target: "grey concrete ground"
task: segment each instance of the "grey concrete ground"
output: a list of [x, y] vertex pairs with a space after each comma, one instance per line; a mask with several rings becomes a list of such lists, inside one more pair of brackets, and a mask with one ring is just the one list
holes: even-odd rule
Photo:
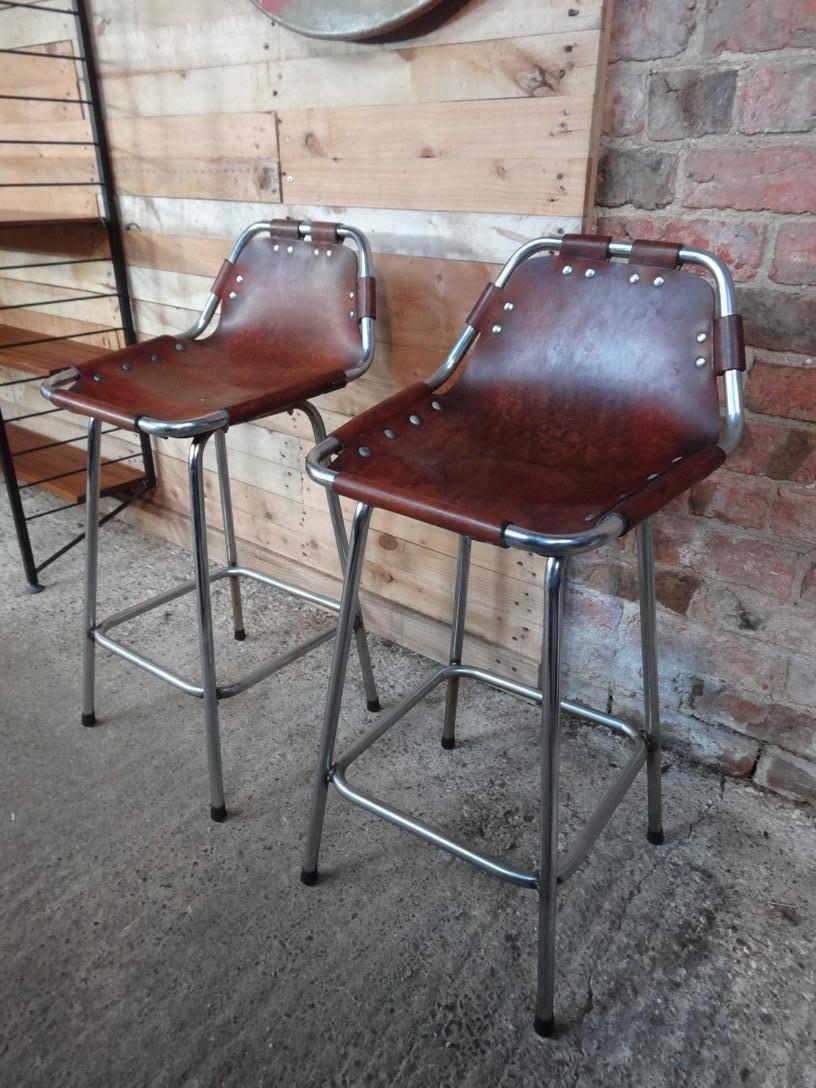
[[[22, 591], [7, 511], [0, 503], [0, 704], [2, 899], [0, 930], [0, 1082], [3, 1086], [238, 1085], [358, 1085], [441, 1086], [580, 1085], [813, 1087], [816, 1083], [816, 837], [812, 815], [741, 783], [718, 779], [667, 754], [665, 776], [666, 846], [652, 849], [644, 837], [645, 781], [639, 780], [594, 851], [559, 896], [558, 1039], [543, 1042], [532, 1031], [535, 940], [534, 895], [502, 884], [330, 797], [320, 886], [307, 890], [297, 879], [329, 647], [222, 708], [223, 749], [230, 818], [223, 826], [209, 822], [200, 704], [101, 653], [97, 728], [78, 724], [80, 554], [75, 552], [47, 572], [47, 592], [31, 598]], [[536, 715], [531, 707], [472, 686], [463, 690], [461, 746], [451, 754], [440, 749], [441, 690], [355, 766], [356, 777], [380, 794], [517, 863], [532, 865], [536, 846]], [[117, 522], [103, 534], [101, 608], [111, 610], [189, 574], [189, 556]], [[253, 587], [247, 594], [248, 642], [230, 641], [226, 593], [216, 593], [224, 670], [232, 673], [326, 621], [315, 612]], [[624, 752], [601, 731], [565, 725], [562, 810], [565, 835], [574, 832]], [[131, 626], [130, 640], [193, 670], [196, 656], [191, 604], [179, 604]], [[382, 641], [372, 640], [383, 704], [390, 705], [431, 668], [428, 662]], [[345, 705], [343, 735], [351, 736], [366, 716], [355, 664]], [[55, 540], [67, 515], [37, 523], [38, 541]]]

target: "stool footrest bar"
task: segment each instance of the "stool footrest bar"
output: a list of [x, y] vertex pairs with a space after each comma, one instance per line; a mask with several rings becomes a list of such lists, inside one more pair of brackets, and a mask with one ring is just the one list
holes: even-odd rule
[[[518, 870], [466, 846], [431, 825], [391, 807], [349, 784], [346, 778], [347, 768], [437, 686], [453, 677], [476, 679], [503, 691], [540, 704], [542, 699], [540, 690], [472, 666], [452, 664], [440, 669], [405, 697], [396, 707], [341, 754], [329, 773], [329, 780], [344, 797], [363, 809], [384, 819], [455, 856], [516, 885], [535, 888], [539, 884], [537, 875]], [[560, 860], [557, 874], [559, 882], [565, 881], [577, 869], [608, 822], [646, 760], [647, 744], [645, 736], [635, 727], [615, 717], [570, 701], [561, 700], [562, 710], [587, 721], [607, 727], [631, 741], [635, 746], [632, 755], [608, 789], [582, 831]]]

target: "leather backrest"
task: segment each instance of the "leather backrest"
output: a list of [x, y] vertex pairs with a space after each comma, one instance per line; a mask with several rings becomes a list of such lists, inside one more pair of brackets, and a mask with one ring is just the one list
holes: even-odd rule
[[579, 447], [601, 471], [610, 458], [659, 465], [717, 442], [719, 430], [718, 392], [712, 359], [714, 293], [706, 281], [694, 273], [646, 264], [543, 255], [526, 259], [515, 271], [503, 289], [494, 291], [478, 324], [482, 332], [449, 396], [466, 400], [519, 458], [527, 448], [532, 459], [544, 429], [550, 445], [554, 433], [562, 438], [565, 459]]
[[270, 367], [298, 366], [325, 359], [343, 370], [358, 364], [362, 352], [358, 318], [358, 261], [354, 249], [335, 241], [307, 241], [286, 235], [261, 233], [250, 240], [219, 283], [222, 302], [219, 325], [210, 338], [213, 345], [228, 339], [248, 360], [263, 359]]

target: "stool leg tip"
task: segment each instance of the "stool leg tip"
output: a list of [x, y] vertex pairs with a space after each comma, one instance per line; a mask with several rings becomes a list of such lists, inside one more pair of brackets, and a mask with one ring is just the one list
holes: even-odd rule
[[441, 739], [441, 747], [446, 750], [450, 750], [455, 749], [456, 745], [455, 737], [445, 737], [444, 735]]
[[556, 1027], [554, 1018], [544, 1019], [536, 1016], [534, 1023], [534, 1031], [540, 1036], [546, 1038], [550, 1038], [555, 1035]]
[[381, 710], [381, 706], [379, 698], [376, 698], [372, 700], [367, 700], [367, 710], [372, 713], [379, 713]]
[[244, 628], [239, 628], [234, 630], [234, 636], [235, 640], [240, 641], [244, 641], [246, 638], [246, 632]]
[[44, 590], [44, 586], [38, 583], [28, 583], [26, 586], [26, 592], [30, 594], [36, 594], [40, 593]]
[[224, 822], [227, 817], [227, 811], [225, 805], [223, 804], [219, 806], [210, 806], [210, 817], [213, 822]]
[[300, 879], [303, 884], [307, 886], [314, 886], [318, 881], [318, 869], [311, 870], [301, 869]]
[[662, 828], [656, 830], [648, 829], [647, 834], [647, 839], [650, 844], [658, 847], [664, 843], [664, 833]]
[[82, 712], [81, 717], [81, 724], [86, 727], [91, 727], [96, 725], [95, 711], [88, 713]]

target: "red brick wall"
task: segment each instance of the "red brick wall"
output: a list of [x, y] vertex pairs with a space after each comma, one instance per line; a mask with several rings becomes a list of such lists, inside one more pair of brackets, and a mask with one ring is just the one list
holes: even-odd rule
[[[749, 342], [748, 431], [742, 446], [726, 467], [656, 519], [662, 693], [669, 739], [697, 756], [786, 795], [816, 803], [816, 290], [816, 0], [616, 0], [597, 214], [598, 230], [618, 236], [668, 238], [714, 250], [728, 262], [736, 279]], [[582, 564], [585, 579], [613, 609], [613, 593], [624, 598], [619, 623], [635, 622], [633, 558], [629, 544], [609, 571], [593, 560]], [[629, 649], [617, 653], [610, 702], [629, 705], [636, 689], [637, 664]]]

